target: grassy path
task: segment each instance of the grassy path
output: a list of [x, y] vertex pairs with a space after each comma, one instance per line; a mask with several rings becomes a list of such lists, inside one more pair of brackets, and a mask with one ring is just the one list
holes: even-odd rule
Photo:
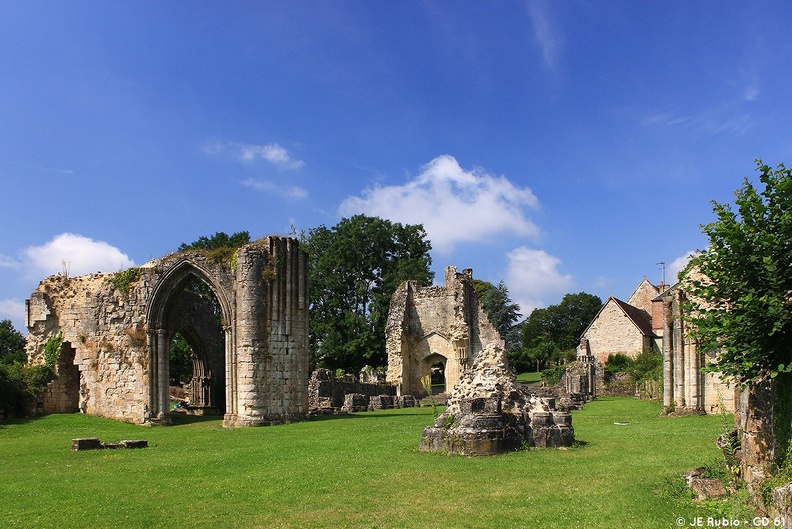
[[[433, 420], [429, 408], [364, 413], [275, 427], [223, 430], [219, 420], [205, 420], [163, 428], [147, 428], [80, 415], [54, 415], [0, 427], [0, 527], [111, 528], [193, 527], [408, 528], [628, 528], [677, 527], [677, 519], [711, 515], [669, 491], [682, 471], [713, 461], [719, 455], [713, 441], [722, 430], [722, 420], [719, 416], [660, 418], [658, 404], [630, 399], [602, 399], [573, 414], [573, 421], [579, 446], [566, 450], [530, 450], [483, 458], [450, 457], [417, 452], [422, 428]], [[70, 439], [78, 437], [98, 437], [114, 443], [122, 439], [148, 439], [149, 449], [70, 452]]]

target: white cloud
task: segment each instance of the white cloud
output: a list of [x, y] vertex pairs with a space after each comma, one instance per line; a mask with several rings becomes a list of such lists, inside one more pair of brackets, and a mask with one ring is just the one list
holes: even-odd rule
[[74, 276], [97, 272], [115, 272], [133, 266], [134, 262], [117, 248], [103, 241], [97, 241], [81, 235], [69, 233], [62, 233], [43, 245], [27, 247], [23, 252], [24, 258], [31, 274], [48, 276], [57, 273], [66, 271], [69, 275]]
[[299, 200], [304, 199], [308, 196], [308, 192], [303, 188], [295, 186], [291, 186], [279, 185], [267, 180], [248, 178], [240, 182], [243, 186], [267, 193], [277, 194], [293, 200]]
[[510, 233], [525, 236], [537, 236], [539, 228], [526, 216], [525, 207], [537, 208], [539, 202], [530, 189], [516, 186], [503, 176], [497, 177], [476, 169], [467, 171], [461, 168], [456, 159], [448, 155], [441, 155], [425, 165], [417, 177], [400, 186], [376, 186], [363, 192], [361, 197], [347, 197], [338, 208], [342, 216], [364, 214], [386, 218], [394, 222], [414, 224], [422, 223], [432, 243], [433, 249], [441, 253], [450, 253], [457, 242], [484, 242], [495, 234]]
[[204, 148], [204, 152], [215, 155], [229, 151], [235, 156], [242, 160], [251, 162], [262, 159], [282, 169], [296, 170], [304, 166], [303, 160], [294, 159], [286, 149], [278, 144], [274, 143], [263, 145], [246, 144], [229, 141], [225, 142], [215, 141], [205, 144]]
[[696, 251], [690, 251], [679, 257], [674, 260], [674, 261], [667, 265], [666, 272], [666, 281], [671, 285], [675, 284], [678, 280], [678, 275], [687, 265], [691, 258], [696, 255]]
[[542, 250], [533, 249], [522, 246], [513, 250], [507, 254], [507, 276], [506, 283], [509, 287], [511, 297], [520, 305], [522, 314], [528, 316], [533, 309], [546, 306], [546, 298], [560, 298], [569, 291], [573, 284], [573, 279], [572, 275], [562, 273], [559, 269], [561, 263], [560, 259]]

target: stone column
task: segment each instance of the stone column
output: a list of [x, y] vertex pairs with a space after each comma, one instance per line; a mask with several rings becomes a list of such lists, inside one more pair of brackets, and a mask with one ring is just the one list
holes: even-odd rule
[[232, 326], [224, 326], [225, 346], [225, 371], [226, 393], [226, 409], [225, 414], [232, 415], [237, 413], [236, 390], [236, 363], [233, 345], [234, 341], [233, 339]]
[[682, 340], [683, 333], [682, 326], [681, 303], [681, 294], [678, 290], [675, 294], [673, 317], [673, 334], [672, 345], [673, 349], [674, 391], [674, 395], [676, 408], [683, 408], [685, 405], [685, 352], [684, 344]]
[[149, 413], [151, 417], [156, 417], [159, 408], [158, 393], [157, 389], [159, 380], [158, 369], [157, 330], [148, 330], [149, 356], [149, 371], [148, 375], [149, 389]]
[[674, 399], [674, 377], [673, 346], [673, 336], [672, 331], [673, 315], [670, 296], [663, 299], [663, 400], [663, 407], [667, 409], [671, 406], [671, 403]]
[[169, 367], [168, 363], [169, 359], [167, 337], [167, 332], [163, 329], [157, 330], [158, 346], [158, 370], [159, 402], [158, 413], [168, 414], [169, 410]]

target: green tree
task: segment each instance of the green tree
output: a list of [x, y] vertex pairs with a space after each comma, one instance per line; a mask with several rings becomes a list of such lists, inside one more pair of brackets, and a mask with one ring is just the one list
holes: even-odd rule
[[687, 278], [688, 292], [692, 310], [687, 315], [702, 350], [720, 350], [712, 369], [735, 377], [740, 383], [751, 383], [773, 378], [779, 373], [792, 371], [792, 350], [789, 345], [792, 338], [792, 172], [781, 164], [774, 169], [756, 160], [760, 188], [755, 187], [746, 177], [742, 187], [735, 191], [734, 210], [730, 204], [712, 202], [716, 220], [702, 227], [709, 240], [709, 246], [693, 258], [682, 276]]
[[515, 325], [521, 316], [519, 305], [510, 300], [508, 289], [502, 280], [496, 285], [486, 281], [473, 279], [473, 287], [485, 313], [490, 321], [496, 328], [506, 343], [507, 353], [519, 351], [521, 344], [519, 328]]
[[537, 369], [551, 361], [562, 358], [563, 352], [573, 350], [577, 347], [580, 337], [602, 306], [602, 300], [597, 296], [582, 292], [575, 294], [566, 294], [559, 305], [552, 305], [532, 311], [522, 326], [522, 345], [526, 355], [536, 363]]
[[310, 346], [313, 365], [356, 372], [366, 364], [380, 366], [386, 364], [385, 347], [385, 328], [392, 294], [403, 280], [415, 280], [422, 286], [431, 284], [433, 278], [430, 254], [431, 246], [421, 225], [404, 225], [373, 217], [359, 215], [343, 219], [333, 229], [322, 226], [310, 230], [301, 245], [309, 252], [310, 284]]
[[0, 363], [11, 363], [17, 361], [26, 362], [25, 345], [26, 340], [24, 336], [14, 328], [10, 319], [5, 319], [0, 322]]
[[52, 377], [52, 368], [47, 365], [30, 366], [26, 364], [25, 339], [22, 334], [15, 330], [10, 320], [1, 320], [0, 325], [0, 417], [20, 417], [25, 415], [31, 402]]

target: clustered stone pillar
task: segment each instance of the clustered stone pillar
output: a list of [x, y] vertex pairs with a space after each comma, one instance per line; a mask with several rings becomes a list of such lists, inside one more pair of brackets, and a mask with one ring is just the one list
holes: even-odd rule
[[663, 404], [666, 411], [700, 412], [703, 408], [703, 375], [701, 374], [702, 360], [697, 341], [691, 337], [683, 319], [682, 310], [685, 299], [681, 289], [675, 289], [663, 298]]
[[152, 424], [171, 424], [171, 419], [169, 407], [170, 402], [169, 387], [169, 365], [167, 333], [164, 329], [155, 329], [148, 332], [150, 353], [149, 364], [149, 419]]
[[672, 342], [673, 338], [672, 332], [673, 328], [672, 324], [673, 320], [672, 301], [668, 296], [663, 299], [663, 377], [663, 407], [667, 409], [671, 408], [674, 401], [674, 368]]

